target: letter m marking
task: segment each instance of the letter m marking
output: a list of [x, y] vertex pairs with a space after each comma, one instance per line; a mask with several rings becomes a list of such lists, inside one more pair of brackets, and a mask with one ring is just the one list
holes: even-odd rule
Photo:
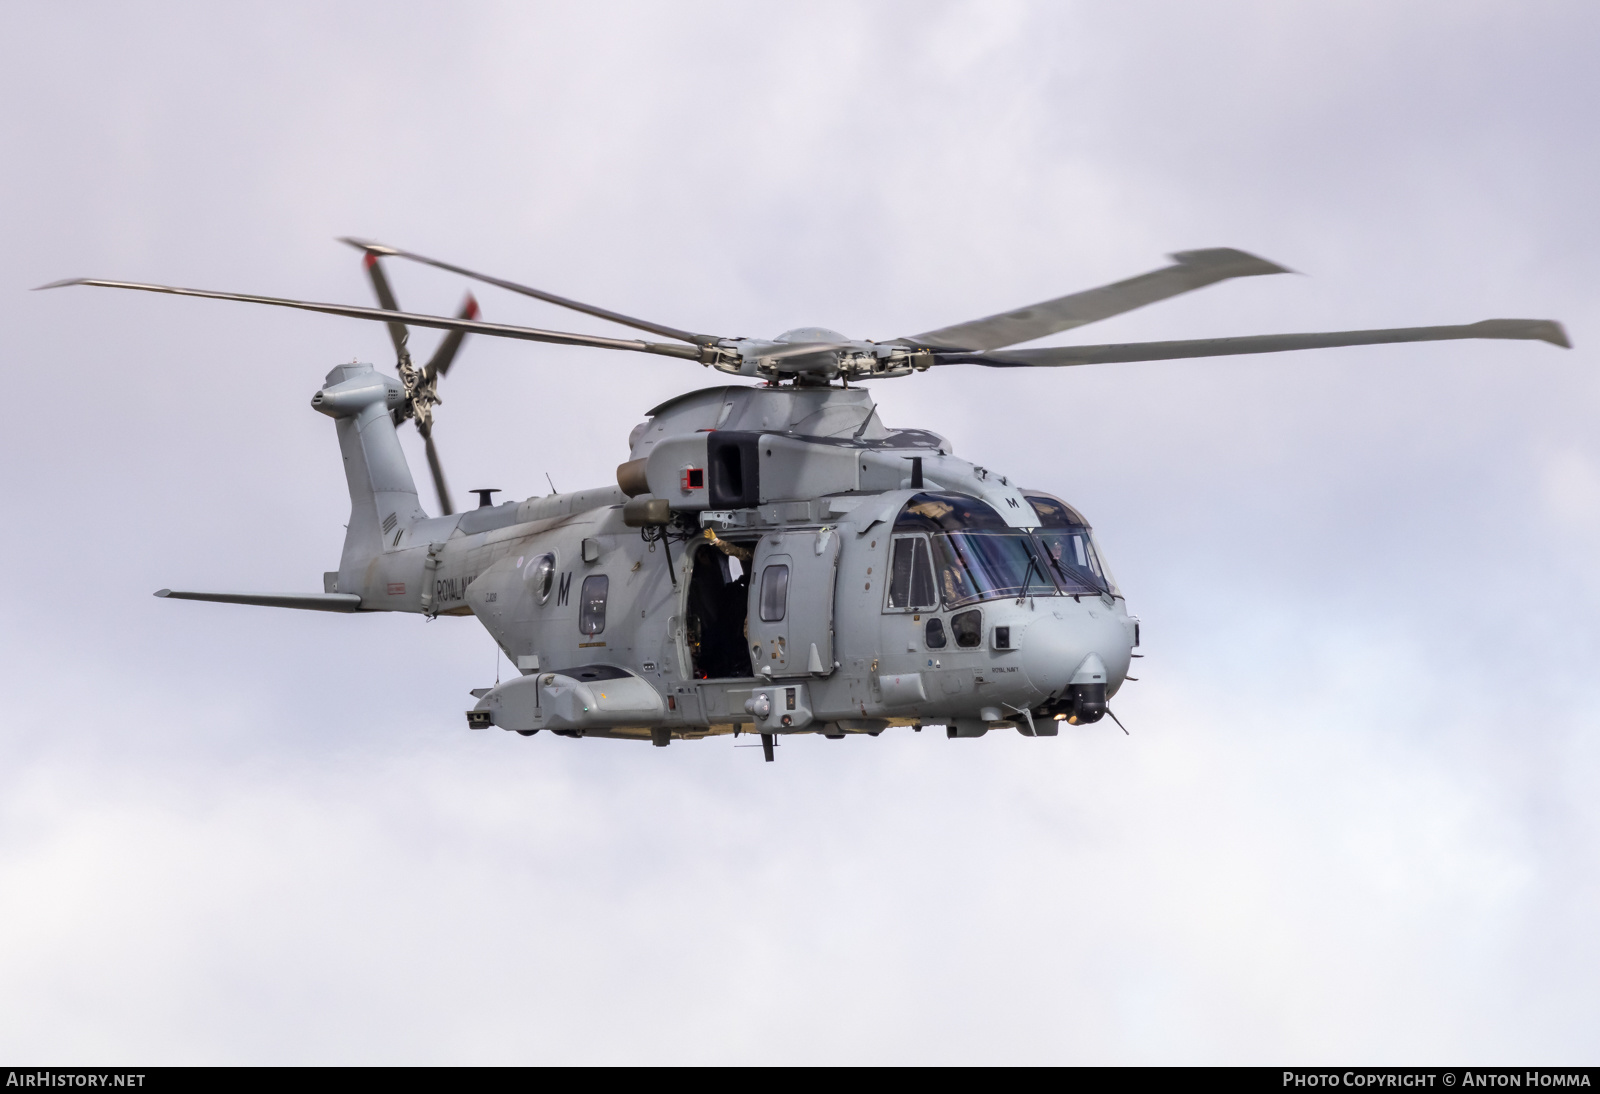
[[562, 574], [559, 582], [558, 591], [558, 606], [563, 606], [567, 605], [569, 597], [572, 573], [573, 572], [569, 571]]

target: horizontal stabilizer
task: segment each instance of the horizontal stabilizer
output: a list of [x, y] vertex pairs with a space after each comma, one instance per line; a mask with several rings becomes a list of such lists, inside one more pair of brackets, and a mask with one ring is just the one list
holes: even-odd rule
[[362, 599], [354, 594], [338, 593], [302, 594], [239, 593], [180, 591], [164, 589], [155, 592], [156, 597], [176, 599], [348, 613], [358, 611]]

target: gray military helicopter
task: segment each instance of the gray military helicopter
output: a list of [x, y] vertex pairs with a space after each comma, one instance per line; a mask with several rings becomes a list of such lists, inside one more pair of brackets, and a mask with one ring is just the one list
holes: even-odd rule
[[[876, 735], [891, 726], [945, 725], [949, 738], [978, 737], [1003, 726], [1035, 738], [1101, 720], [1127, 676], [1141, 636], [1086, 519], [1061, 498], [955, 456], [948, 441], [932, 431], [887, 428], [863, 382], [909, 375], [937, 366], [1051, 367], [1448, 339], [1525, 339], [1571, 347], [1558, 322], [1502, 319], [1462, 325], [1041, 348], [1005, 349], [1226, 280], [1289, 271], [1234, 248], [1179, 252], [1161, 270], [988, 317], [886, 342], [856, 340], [823, 328], [797, 328], [769, 340], [689, 333], [367, 240], [343, 240], [360, 250], [381, 307], [351, 306], [96, 279], [59, 282], [275, 305], [387, 323], [397, 355], [396, 377], [359, 363], [335, 366], [310, 404], [335, 420], [352, 506], [339, 569], [325, 574], [323, 593], [277, 594], [159, 590], [158, 597], [339, 612], [382, 611], [477, 617], [520, 673], [475, 695], [468, 727], [653, 741], [756, 732], [769, 762], [779, 734]], [[485, 488], [474, 510], [455, 514], [431, 430], [438, 389], [468, 333], [654, 354], [693, 361], [748, 382], [693, 391], [656, 406], [633, 431], [614, 485], [496, 504]], [[471, 295], [455, 318], [399, 311], [382, 259], [414, 261], [668, 340], [651, 342], [484, 322]], [[396, 430], [409, 417], [422, 434], [441, 515], [424, 512]], [[412, 326], [448, 332], [432, 359], [417, 369], [407, 347]]]

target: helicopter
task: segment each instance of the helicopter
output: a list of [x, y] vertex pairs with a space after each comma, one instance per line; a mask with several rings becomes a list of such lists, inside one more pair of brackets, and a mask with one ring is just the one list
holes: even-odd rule
[[[946, 366], [1057, 367], [1454, 339], [1539, 340], [1570, 349], [1563, 326], [1551, 320], [1492, 319], [1473, 324], [1017, 349], [1020, 345], [1231, 279], [1288, 273], [1287, 268], [1232, 247], [1175, 252], [1169, 265], [1113, 283], [936, 330], [883, 341], [856, 340], [822, 327], [799, 327], [767, 340], [692, 332], [618, 313], [367, 239], [342, 239], [360, 251], [378, 308], [90, 278], [56, 282], [286, 307], [386, 323], [397, 356], [394, 376], [361, 362], [334, 366], [310, 405], [334, 420], [352, 506], [338, 569], [325, 573], [320, 594], [158, 590], [161, 598], [351, 613], [377, 611], [477, 618], [519, 674], [473, 693], [468, 728], [648, 741], [657, 746], [718, 735], [756, 733], [769, 763], [780, 736], [818, 732], [828, 739], [943, 724], [949, 738], [977, 738], [996, 728], [1044, 738], [1115, 715], [1109, 704], [1129, 676], [1142, 636], [1087, 519], [1063, 498], [957, 456], [947, 438], [929, 430], [885, 426], [866, 384]], [[741, 381], [687, 392], [646, 411], [612, 485], [494, 504], [495, 489], [477, 489], [478, 506], [455, 513], [432, 430], [439, 388], [468, 334], [652, 354], [694, 362]], [[386, 258], [415, 262], [629, 328], [663, 341], [573, 333], [485, 321], [470, 293], [455, 317], [401, 311], [383, 266]], [[396, 431], [409, 418], [421, 434], [440, 514], [426, 514]], [[408, 350], [412, 327], [446, 332], [435, 353], [419, 368]]]

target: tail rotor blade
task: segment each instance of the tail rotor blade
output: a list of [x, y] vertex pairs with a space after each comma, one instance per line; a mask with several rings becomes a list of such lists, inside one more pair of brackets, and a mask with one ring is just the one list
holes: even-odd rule
[[432, 437], [430, 428], [423, 432], [426, 456], [442, 515], [449, 516], [454, 512], [441, 463]]
[[[467, 333], [461, 330], [455, 330], [448, 333], [423, 369], [423, 382], [428, 383], [439, 377], [446, 375]], [[463, 319], [476, 319], [480, 313], [479, 307], [474, 297], [469, 293], [456, 317]]]
[[[368, 250], [363, 257], [363, 265], [371, 281], [380, 305], [386, 311], [399, 312], [398, 304], [377, 254]], [[386, 324], [398, 358], [407, 356], [408, 329], [403, 323], [391, 321]]]

